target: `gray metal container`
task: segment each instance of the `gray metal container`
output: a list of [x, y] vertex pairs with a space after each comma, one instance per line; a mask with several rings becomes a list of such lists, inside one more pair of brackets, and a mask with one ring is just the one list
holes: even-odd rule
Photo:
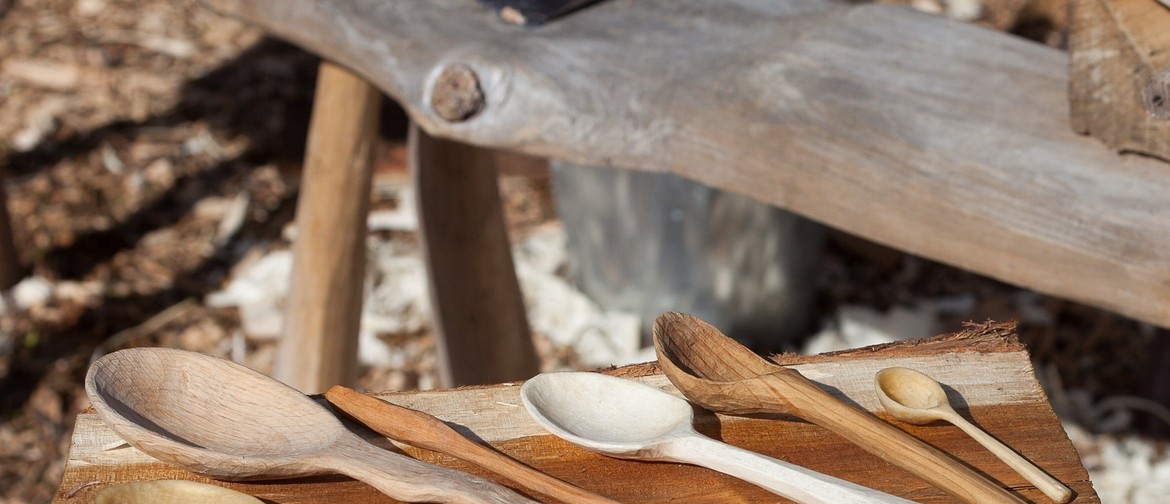
[[643, 333], [647, 341], [654, 318], [664, 311], [681, 311], [697, 315], [757, 351], [772, 351], [802, 334], [810, 327], [815, 266], [824, 237], [820, 226], [802, 217], [739, 195], [716, 190], [674, 175], [590, 167], [555, 161], [552, 165], [555, 200], [568, 235], [570, 268], [577, 285], [604, 308], [632, 311], [643, 317]]

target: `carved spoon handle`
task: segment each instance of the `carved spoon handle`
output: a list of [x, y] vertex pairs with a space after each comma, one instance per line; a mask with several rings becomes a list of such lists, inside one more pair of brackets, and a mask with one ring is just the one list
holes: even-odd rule
[[766, 382], [770, 389], [769, 393], [782, 403], [778, 409], [786, 413], [795, 413], [802, 418], [833, 431], [866, 450], [908, 471], [968, 503], [974, 504], [995, 503], [1023, 503], [1018, 498], [959, 462], [901, 430], [866, 412], [861, 411], [837, 399], [793, 369], [783, 369], [767, 376]]
[[386, 402], [341, 386], [334, 386], [325, 393], [326, 399], [343, 411], [384, 436], [418, 447], [446, 454], [472, 463], [505, 477], [530, 490], [567, 502], [593, 504], [617, 504], [613, 501], [575, 486], [536, 470], [502, 454], [468, 439], [432, 415]]

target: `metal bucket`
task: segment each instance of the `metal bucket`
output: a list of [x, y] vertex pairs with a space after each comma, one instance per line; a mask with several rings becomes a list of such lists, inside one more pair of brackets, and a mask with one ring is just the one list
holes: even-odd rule
[[604, 308], [631, 311], [643, 317], [643, 338], [647, 344], [654, 317], [667, 310], [696, 314], [756, 351], [779, 350], [784, 343], [804, 335], [810, 324], [815, 268], [823, 240], [822, 228], [808, 219], [739, 195], [716, 190], [674, 175], [590, 167], [555, 161], [552, 166], [555, 199], [568, 236], [570, 269], [577, 285]]

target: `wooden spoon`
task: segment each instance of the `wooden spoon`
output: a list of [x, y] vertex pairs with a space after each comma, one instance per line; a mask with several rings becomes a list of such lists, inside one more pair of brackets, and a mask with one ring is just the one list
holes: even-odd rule
[[380, 434], [407, 444], [445, 454], [470, 462], [509, 479], [528, 489], [565, 502], [574, 503], [617, 504], [612, 500], [592, 493], [536, 470], [487, 447], [466, 438], [437, 418], [426, 413], [397, 405], [363, 394], [342, 386], [334, 386], [325, 393], [325, 397], [335, 406]]
[[150, 504], [173, 503], [198, 504], [264, 504], [261, 500], [249, 495], [230, 489], [214, 485], [185, 480], [155, 480], [151, 481], [137, 481], [113, 485], [105, 488], [98, 492], [94, 500], [95, 504]]
[[527, 381], [521, 389], [522, 401], [532, 417], [553, 434], [575, 445], [615, 457], [638, 460], [683, 462], [710, 468], [750, 482], [797, 502], [834, 504], [871, 502], [906, 503], [910, 501], [710, 439], [697, 433], [692, 427], [693, 411], [688, 402], [645, 384], [595, 373], [562, 372], [541, 374]]
[[364, 482], [399, 501], [416, 502], [486, 503], [533, 502], [506, 488], [470, 474], [421, 462], [376, 446], [355, 435], [323, 407], [291, 387], [232, 362], [191, 352], [158, 348], [135, 348], [112, 353], [93, 363], [86, 377], [86, 391], [96, 411], [127, 443], [156, 458], [204, 475], [225, 479], [284, 478], [327, 473], [341, 473]]
[[1018, 454], [1013, 450], [971, 423], [957, 413], [949, 403], [946, 393], [938, 382], [919, 371], [900, 367], [894, 367], [879, 371], [874, 378], [878, 397], [885, 410], [898, 420], [917, 425], [924, 425], [940, 420], [949, 422], [957, 426], [1031, 482], [1048, 497], [1059, 503], [1067, 503], [1071, 498], [1073, 491]]
[[1022, 502], [1007, 491], [950, 457], [870, 414], [859, 410], [837, 399], [814, 384], [797, 371], [774, 364], [753, 353], [705, 322], [693, 316], [679, 313], [665, 313], [656, 320], [653, 333], [659, 365], [670, 380], [687, 398], [708, 409], [728, 414], [778, 413], [799, 417], [831, 430], [864, 449], [910, 472], [967, 503], [976, 504]]

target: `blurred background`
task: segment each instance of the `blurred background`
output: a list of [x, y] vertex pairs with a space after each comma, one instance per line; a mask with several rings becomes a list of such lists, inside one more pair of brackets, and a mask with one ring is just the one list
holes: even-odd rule
[[[127, 346], [172, 346], [224, 357], [271, 372], [291, 266], [290, 239], [318, 58], [189, 0], [0, 0], [0, 153], [15, 241], [26, 275], [0, 299], [0, 503], [48, 502], [59, 484], [75, 416], [89, 405], [80, 382], [92, 358]], [[1170, 334], [1110, 313], [1020, 289], [862, 240], [762, 205], [667, 176], [623, 173], [508, 155], [499, 182], [517, 270], [543, 369], [585, 369], [652, 360], [644, 330], [656, 312], [679, 309], [701, 315], [761, 352], [818, 352], [957, 331], [964, 321], [1016, 320], [1035, 360], [1036, 371], [1106, 502], [1162, 502], [1170, 492], [1170, 465], [1166, 445]], [[368, 390], [406, 390], [436, 386], [434, 344], [405, 149], [406, 117], [387, 100], [372, 192], [361, 350], [361, 386]], [[1057, 47], [1065, 46], [1066, 0], [904, 0], [914, 8], [1009, 32]]]

